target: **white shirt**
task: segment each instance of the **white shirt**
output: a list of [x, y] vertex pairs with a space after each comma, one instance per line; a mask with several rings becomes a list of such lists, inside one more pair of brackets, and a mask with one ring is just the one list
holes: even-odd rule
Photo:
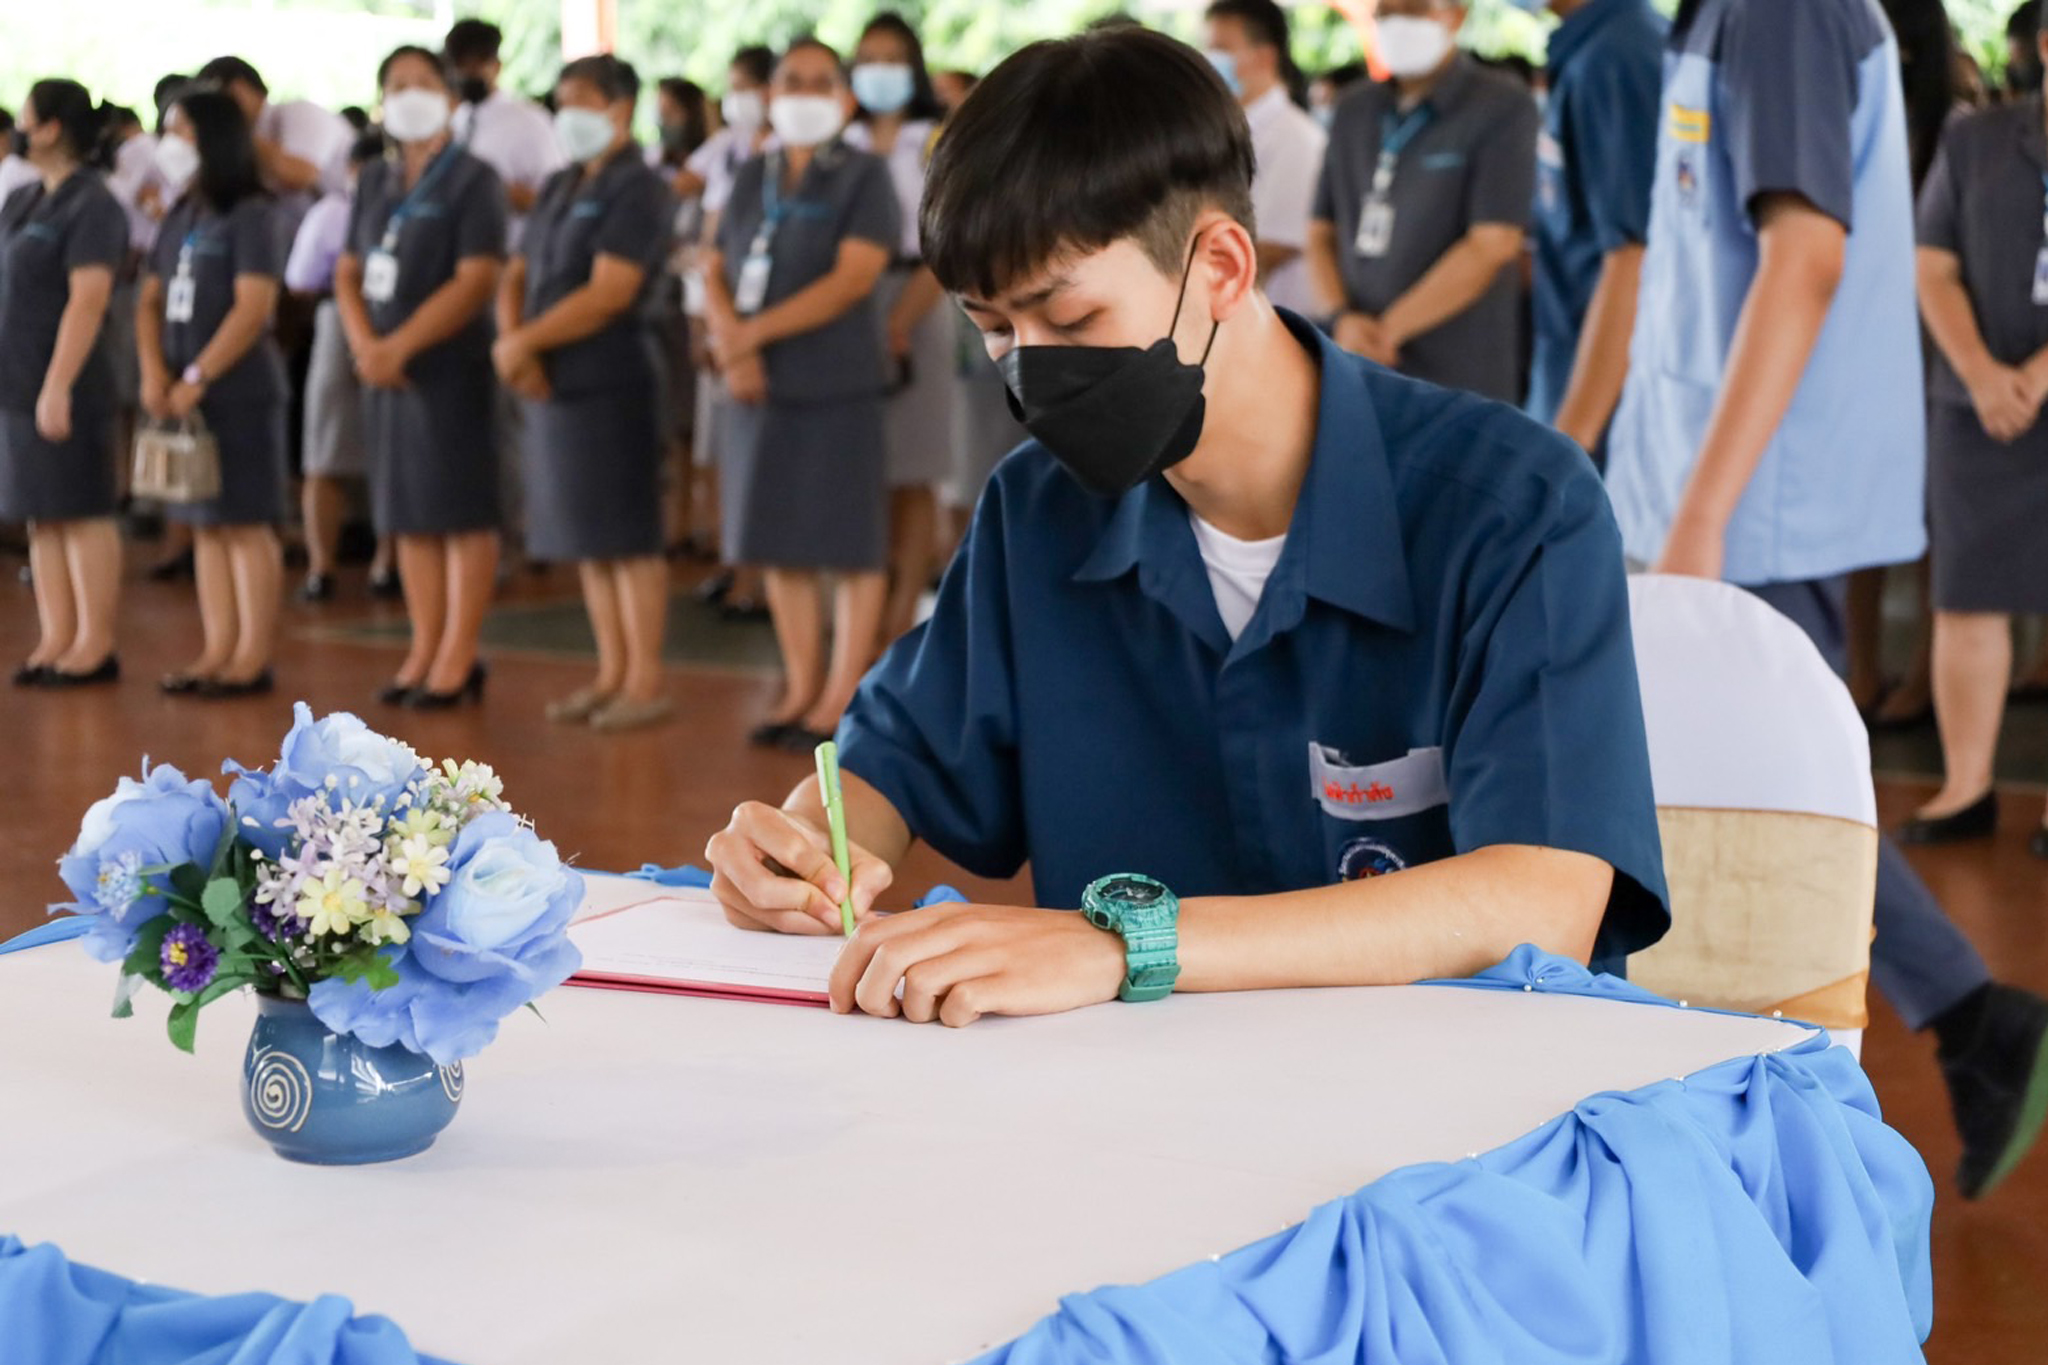
[[[899, 202], [901, 217], [900, 255], [907, 260], [921, 257], [918, 215], [923, 196], [927, 157], [937, 125], [929, 120], [904, 122], [900, 127], [891, 151], [885, 159]], [[856, 122], [848, 126], [843, 136], [844, 144], [857, 150], [873, 152], [872, 132], [868, 124]]]
[[290, 291], [307, 294], [325, 293], [331, 289], [336, 262], [344, 249], [353, 196], [343, 191], [327, 194], [305, 215], [293, 239], [283, 277], [284, 286]]
[[[1305, 251], [1314, 198], [1329, 136], [1312, 115], [1293, 104], [1283, 85], [1277, 85], [1245, 108], [1257, 160], [1252, 193], [1259, 242]], [[1315, 302], [1304, 254], [1271, 274], [1266, 285], [1268, 296], [1274, 304], [1313, 318], [1323, 310]]]
[[[726, 127], [713, 134], [686, 161], [685, 168], [705, 179], [705, 187], [702, 199], [703, 213], [708, 216], [722, 212], [728, 202], [738, 169], [756, 154], [751, 148], [750, 137], [742, 137], [733, 127]], [[762, 150], [766, 152], [778, 146], [777, 141], [771, 134]]]
[[256, 133], [278, 144], [286, 153], [309, 162], [319, 170], [318, 187], [306, 196], [307, 207], [319, 195], [346, 188], [348, 177], [348, 154], [356, 136], [350, 124], [337, 113], [304, 99], [266, 103], [257, 121]]
[[32, 163], [25, 158], [9, 152], [0, 161], [0, 202], [17, 189], [37, 181], [39, 176]]
[[[539, 104], [496, 89], [480, 105], [462, 105], [456, 110], [452, 127], [454, 137], [466, 145], [467, 150], [493, 168], [508, 187], [519, 186], [536, 193], [547, 178], [568, 163], [555, 133], [552, 119]], [[525, 218], [522, 214], [509, 215], [508, 238], [515, 247]]]
[[105, 177], [108, 187], [122, 207], [128, 219], [131, 250], [147, 255], [155, 239], [158, 220], [142, 209], [139, 202], [145, 190], [153, 186], [157, 189], [159, 214], [169, 207], [171, 197], [155, 164], [156, 136], [145, 132], [132, 136], [122, 143], [116, 152], [114, 169]]
[[1226, 534], [1190, 510], [1189, 517], [1220, 616], [1232, 641], [1238, 639], [1254, 614], [1264, 588], [1284, 548], [1286, 535], [1258, 541], [1245, 541]]

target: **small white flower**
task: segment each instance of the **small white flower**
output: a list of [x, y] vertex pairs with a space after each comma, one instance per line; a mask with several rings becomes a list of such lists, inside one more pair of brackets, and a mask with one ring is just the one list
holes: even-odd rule
[[403, 879], [401, 886], [403, 894], [409, 898], [434, 895], [448, 883], [451, 874], [447, 866], [449, 848], [444, 844], [435, 844], [427, 835], [417, 834], [405, 838], [396, 852], [389, 857], [390, 872]]

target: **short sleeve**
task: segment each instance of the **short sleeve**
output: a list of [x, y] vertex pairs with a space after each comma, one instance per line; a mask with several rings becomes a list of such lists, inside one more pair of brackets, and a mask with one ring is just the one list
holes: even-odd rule
[[666, 252], [673, 221], [672, 200], [657, 174], [634, 175], [607, 207], [595, 240], [596, 252], [624, 259], [651, 271], [657, 268]]
[[863, 154], [842, 224], [841, 240], [862, 240], [881, 246], [893, 255], [898, 250], [901, 239], [901, 208], [886, 164], [874, 157]]
[[1502, 96], [1495, 124], [1475, 138], [1470, 155], [1466, 200], [1467, 224], [1506, 224], [1525, 228], [1529, 222], [1534, 201], [1537, 148], [1540, 116], [1533, 98], [1520, 90], [1509, 91]]
[[1317, 200], [1326, 138], [1311, 120], [1287, 118], [1279, 136], [1272, 138], [1271, 155], [1259, 163], [1252, 188], [1259, 240], [1271, 244], [1298, 249], [1306, 247], [1311, 208]]
[[1858, 95], [1859, 51], [1842, 4], [1802, 0], [1798, 3], [1747, 4], [1731, 9], [1718, 58], [1721, 96], [1715, 116], [1724, 121], [1737, 202], [1753, 215], [1756, 198], [1771, 193], [1795, 193], [1848, 229], [1852, 228], [1854, 169], [1851, 131]]
[[506, 255], [508, 223], [508, 206], [503, 182], [493, 170], [479, 162], [476, 173], [458, 205], [455, 227], [456, 256], [458, 260], [486, 256], [501, 259]]
[[1658, 941], [1670, 923], [1629, 616], [1629, 602], [1619, 533], [1602, 487], [1590, 467], [1552, 492], [1549, 524], [1534, 538], [1517, 538], [1517, 548], [1486, 551], [1492, 561], [1474, 567], [1497, 584], [1483, 595], [1484, 628], [1460, 658], [1452, 695], [1463, 700], [1447, 717], [1444, 745], [1453, 842], [1460, 854], [1495, 845], [1528, 845], [1580, 852], [1608, 862], [1616, 875], [1594, 958], [1609, 961]]
[[1014, 876], [1025, 859], [1005, 535], [1001, 486], [993, 482], [981, 500], [969, 532], [941, 584], [932, 617], [892, 647], [863, 683], [838, 732], [842, 766], [875, 787], [896, 808], [915, 836], [974, 875], [995, 878]]
[[1585, 187], [1585, 200], [1595, 241], [1603, 254], [1647, 240], [1656, 164], [1656, 140], [1661, 98], [1661, 68], [1653, 52], [1634, 59], [1635, 54], [1617, 54], [1619, 59], [1592, 65], [1573, 81], [1563, 115], [1569, 162]]
[[[742, 221], [747, 216], [731, 211], [731, 206], [743, 196], [751, 196], [749, 202], [757, 202], [761, 193], [761, 176], [765, 174], [765, 161], [757, 158], [742, 165], [731, 177], [727, 189], [726, 202], [721, 205], [714, 246], [731, 262], [743, 255], [750, 243], [743, 238], [743, 233], [751, 233], [754, 224]], [[707, 209], [709, 205], [709, 195], [707, 191]]]
[[362, 168], [355, 193], [349, 204], [346, 227], [342, 247], [342, 255], [367, 255], [370, 226], [367, 220], [371, 205], [377, 200], [385, 163], [374, 161]]
[[126, 215], [112, 193], [101, 191], [85, 196], [65, 242], [64, 265], [67, 273], [96, 265], [118, 270], [128, 251], [128, 229]]
[[1919, 194], [1916, 213], [1916, 233], [1919, 246], [1943, 250], [1960, 255], [1962, 250], [1960, 203], [1954, 166], [1957, 138], [1953, 135], [1958, 123], [1952, 122], [1941, 138], [1935, 158]]
[[234, 273], [238, 276], [259, 276], [276, 279], [283, 274], [285, 244], [282, 240], [280, 221], [274, 199], [263, 196], [246, 200], [236, 206], [233, 219]]

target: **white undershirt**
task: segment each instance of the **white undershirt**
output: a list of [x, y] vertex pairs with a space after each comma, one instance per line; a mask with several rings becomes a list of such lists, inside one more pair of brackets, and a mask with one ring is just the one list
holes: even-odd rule
[[1223, 624], [1233, 641], [1240, 636], [1254, 614], [1265, 585], [1279, 559], [1285, 543], [1286, 535], [1250, 542], [1229, 536], [1190, 510], [1189, 517]]

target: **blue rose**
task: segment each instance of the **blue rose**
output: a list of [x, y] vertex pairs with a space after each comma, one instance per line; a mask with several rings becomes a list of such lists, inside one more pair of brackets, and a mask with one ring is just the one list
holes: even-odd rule
[[353, 714], [338, 711], [316, 722], [304, 701], [294, 704], [295, 723], [283, 742], [278, 762], [268, 771], [251, 771], [230, 760], [222, 770], [237, 775], [228, 795], [242, 824], [241, 837], [273, 859], [282, 852], [289, 834], [278, 826], [294, 803], [312, 793], [326, 793], [331, 801], [351, 800], [361, 806], [380, 800], [388, 810], [424, 770], [419, 758], [408, 746], [375, 732]]
[[555, 849], [504, 812], [490, 812], [472, 819], [459, 834], [449, 856], [450, 881], [412, 921], [409, 944], [384, 953], [400, 975], [399, 983], [376, 992], [364, 984], [331, 979], [316, 983], [308, 996], [313, 1013], [328, 1027], [378, 1047], [396, 1042], [446, 1065], [474, 1054], [494, 1040], [500, 1019], [562, 982], [582, 964], [565, 930], [583, 896], [582, 877], [561, 864]]
[[99, 961], [120, 961], [131, 951], [139, 928], [168, 909], [161, 894], [144, 894], [144, 882], [162, 886], [168, 873], [144, 879], [143, 869], [191, 864], [209, 871], [228, 820], [228, 808], [208, 782], [187, 779], [173, 766], [146, 768], [142, 780], [122, 777], [114, 793], [89, 807], [74, 845], [59, 861], [59, 875], [77, 900], [51, 907], [52, 912], [69, 912], [96, 918], [83, 940], [86, 950]]

